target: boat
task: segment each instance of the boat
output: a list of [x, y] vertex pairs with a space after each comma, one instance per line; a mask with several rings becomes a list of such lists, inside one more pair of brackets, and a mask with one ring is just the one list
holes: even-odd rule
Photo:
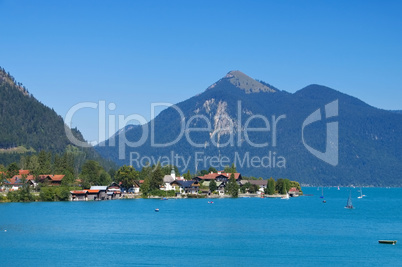
[[215, 202], [211, 201], [208, 201], [208, 204], [213, 204]]
[[324, 187], [321, 187], [321, 194], [320, 198], [324, 198], [324, 194], [323, 191]]
[[164, 197], [160, 200], [168, 200], [168, 198]]
[[349, 197], [347, 201], [347, 206], [346, 204], [345, 208], [350, 209], [354, 209], [352, 202], [351, 195], [351, 190], [349, 196]]
[[337, 190], [340, 190], [340, 187], [338, 186]]
[[326, 200], [321, 201], [324, 203], [326, 203]]
[[286, 196], [285, 196], [280, 199], [289, 199], [289, 194], [287, 190], [286, 189], [286, 184], [285, 186]]
[[157, 208], [156, 207], [155, 212], [159, 212], [159, 209]]
[[381, 244], [390, 244], [395, 245], [397, 242], [397, 240], [379, 240], [378, 242]]
[[360, 188], [360, 196], [358, 196], [359, 199], [363, 198], [365, 195], [362, 194], [362, 188]]

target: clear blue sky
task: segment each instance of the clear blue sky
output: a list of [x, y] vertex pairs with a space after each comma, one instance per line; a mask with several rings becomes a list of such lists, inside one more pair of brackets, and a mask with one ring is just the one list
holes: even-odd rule
[[[240, 70], [252, 77], [263, 80], [283, 90], [294, 92], [312, 83], [322, 84], [359, 98], [371, 105], [385, 109], [402, 109], [402, 1], [70, 1], [28, 1], [0, 0], [0, 65], [26, 86], [35, 97], [64, 117], [69, 109], [76, 104], [85, 101], [97, 102], [103, 100], [116, 103], [116, 110], [107, 114], [138, 114], [150, 118], [150, 103], [155, 102], [177, 103], [201, 92], [231, 70]], [[78, 126], [88, 140], [97, 139], [97, 116], [94, 110], [81, 111], [75, 118], [73, 126]]]

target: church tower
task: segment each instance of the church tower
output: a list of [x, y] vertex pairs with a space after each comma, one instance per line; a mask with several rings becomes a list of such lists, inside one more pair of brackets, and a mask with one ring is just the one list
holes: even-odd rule
[[172, 176], [174, 180], [176, 180], [176, 176], [175, 171], [173, 166], [171, 172], [171, 178]]

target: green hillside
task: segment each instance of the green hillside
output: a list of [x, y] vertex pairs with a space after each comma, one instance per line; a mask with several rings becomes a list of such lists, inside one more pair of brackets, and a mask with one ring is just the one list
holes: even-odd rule
[[[70, 151], [73, 145], [68, 139], [65, 132], [65, 125], [62, 117], [53, 110], [43, 104], [32, 96], [24, 86], [18, 82], [8, 73], [2, 68], [0, 68], [0, 164], [7, 165], [13, 162], [19, 162], [22, 155], [26, 155], [37, 154], [41, 151], [48, 151], [57, 154], [63, 154], [68, 148]], [[81, 151], [80, 156], [83, 160], [88, 159], [95, 159], [102, 162], [106, 166], [111, 164], [103, 160], [93, 148], [76, 148]], [[84, 141], [80, 132], [76, 129], [71, 129], [77, 139]]]

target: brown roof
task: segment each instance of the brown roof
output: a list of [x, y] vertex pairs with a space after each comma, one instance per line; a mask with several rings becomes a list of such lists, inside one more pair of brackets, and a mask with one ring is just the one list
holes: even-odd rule
[[[23, 175], [16, 175], [11, 178], [12, 179], [16, 180], [18, 179], [22, 179], [23, 177]], [[29, 180], [34, 180], [34, 176], [33, 175], [29, 175], [24, 179]], [[8, 180], [10, 180], [9, 178]]]
[[[197, 177], [204, 180], [208, 180], [215, 179], [219, 176], [223, 176], [229, 178], [230, 178], [231, 174], [232, 173], [217, 172], [219, 173], [210, 173], [203, 176], [199, 176]], [[235, 179], [238, 180], [240, 176], [240, 173], [234, 173]]]
[[253, 185], [253, 184], [255, 185], [262, 186], [266, 186], [267, 184], [267, 180], [242, 180], [241, 182], [243, 185], [248, 182]]
[[19, 175], [29, 175], [30, 171], [31, 170], [19, 170]]
[[54, 176], [50, 176], [52, 181], [61, 181], [64, 177], [66, 175], [52, 175]]

